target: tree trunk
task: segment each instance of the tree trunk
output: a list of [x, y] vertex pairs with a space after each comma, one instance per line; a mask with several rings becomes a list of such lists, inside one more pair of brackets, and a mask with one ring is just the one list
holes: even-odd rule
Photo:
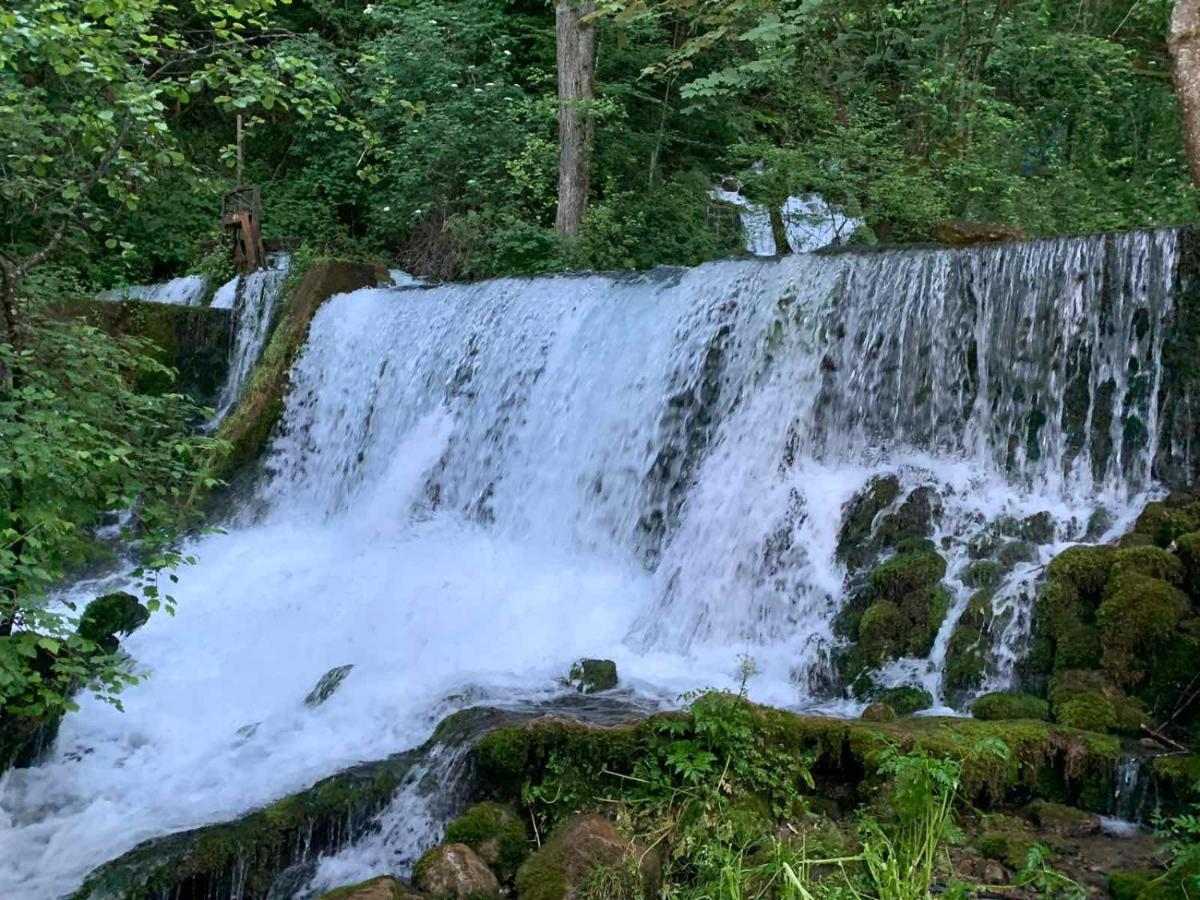
[[1172, 62], [1173, 79], [1180, 112], [1184, 140], [1193, 187], [1200, 188], [1200, 0], [1176, 0], [1171, 19], [1168, 45]]
[[595, 0], [559, 0], [556, 10], [556, 32], [559, 105], [558, 112], [559, 136], [559, 181], [556, 231], [561, 235], [573, 235], [577, 233], [586, 205], [589, 189], [590, 162], [593, 128], [590, 112], [584, 105], [595, 98], [595, 31], [588, 18], [595, 12]]

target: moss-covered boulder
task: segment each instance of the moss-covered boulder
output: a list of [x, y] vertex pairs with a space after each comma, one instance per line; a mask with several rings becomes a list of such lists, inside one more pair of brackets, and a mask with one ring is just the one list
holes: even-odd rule
[[944, 687], [948, 701], [958, 706], [971, 692], [983, 685], [989, 668], [996, 624], [993, 614], [992, 599], [988, 592], [980, 591], [973, 595], [951, 634], [947, 649], [944, 679]]
[[606, 819], [598, 815], [579, 815], [566, 820], [557, 828], [543, 847], [532, 855], [520, 868], [516, 877], [517, 896], [522, 900], [572, 900], [581, 896], [584, 887], [602, 878], [610, 882], [601, 895], [618, 900], [640, 896], [639, 887], [649, 896], [653, 896], [658, 873], [654, 866], [652, 854], [645, 853]]
[[842, 524], [838, 535], [837, 558], [853, 571], [861, 567], [870, 557], [873, 551], [870, 541], [877, 516], [894, 502], [901, 492], [901, 483], [894, 474], [874, 477], [861, 492], [855, 495], [843, 510]]
[[1117, 870], [1109, 873], [1106, 878], [1106, 886], [1113, 900], [1136, 900], [1142, 890], [1163, 873], [1147, 868], [1134, 868]]
[[524, 821], [511, 807], [492, 802], [485, 802], [474, 805], [457, 818], [447, 829], [443, 840], [448, 843], [462, 843], [472, 848], [493, 870], [502, 881], [510, 881], [530, 851], [530, 841]]
[[876, 693], [874, 701], [888, 705], [897, 715], [906, 716], [930, 708], [933, 704], [933, 696], [928, 690], [914, 685], [905, 685], [886, 689]]
[[972, 715], [976, 718], [985, 721], [1024, 719], [1049, 720], [1049, 705], [1046, 700], [1029, 694], [1013, 691], [987, 693], [975, 700], [971, 708]]
[[486, 864], [471, 848], [464, 844], [449, 843], [430, 849], [418, 860], [413, 869], [414, 884], [422, 891], [436, 900], [493, 900], [501, 895], [500, 885], [495, 875]]
[[1176, 587], [1182, 586], [1184, 578], [1184, 565], [1178, 556], [1167, 550], [1154, 546], [1122, 548], [1116, 552], [1109, 576], [1109, 583], [1126, 574], [1135, 574], [1165, 581]]
[[964, 585], [971, 588], [989, 589], [995, 587], [1002, 580], [1004, 573], [1004, 567], [997, 561], [986, 559], [980, 559], [969, 564], [962, 572], [960, 577]]
[[423, 900], [425, 896], [397, 879], [385, 875], [352, 885], [342, 886], [323, 895], [319, 900]]
[[940, 582], [946, 571], [946, 562], [926, 541], [902, 544], [902, 552], [878, 566], [871, 573], [866, 594], [870, 601], [858, 625], [859, 645], [866, 663], [874, 667], [903, 655], [924, 656], [928, 654], [950, 601], [949, 593]]
[[861, 717], [863, 721], [874, 722], [888, 722], [896, 720], [898, 717], [897, 712], [890, 706], [882, 702], [874, 702], [867, 705], [863, 710]]
[[566, 683], [580, 693], [590, 694], [615, 689], [619, 682], [616, 664], [612, 660], [584, 658], [573, 664], [567, 676]]
[[1055, 672], [1050, 685], [1050, 702], [1054, 721], [1065, 726], [1089, 731], [1122, 733], [1136, 735], [1142, 733], [1142, 726], [1149, 718], [1143, 704], [1109, 683], [1103, 672], [1096, 670], [1064, 670]]
[[1183, 570], [1183, 579], [1182, 586], [1195, 602], [1200, 602], [1200, 530], [1182, 536], [1175, 541], [1176, 551]]
[[1049, 563], [1035, 603], [1032, 647], [1022, 667], [1024, 680], [1043, 691], [1051, 670], [1058, 668], [1090, 668], [1099, 666], [1102, 650], [1096, 617], [1116, 555], [1116, 549], [1108, 546], [1077, 545], [1064, 550]]
[[1186, 492], [1177, 492], [1165, 500], [1148, 503], [1138, 518], [1131, 533], [1122, 540], [1122, 546], [1154, 545], [1163, 548], [1169, 547], [1176, 539], [1191, 532], [1200, 531], [1200, 501]]
[[135, 596], [126, 592], [120, 591], [100, 596], [88, 603], [78, 623], [77, 630], [80, 636], [93, 642], [107, 652], [115, 652], [119, 644], [119, 639], [132, 633], [149, 619], [150, 612]]
[[1167, 581], [1132, 571], [1126, 571], [1111, 578], [1097, 614], [1103, 647], [1102, 664], [1111, 679], [1119, 685], [1131, 685], [1144, 680], [1149, 669], [1153, 667], [1156, 651], [1169, 639], [1191, 607], [1187, 595]]

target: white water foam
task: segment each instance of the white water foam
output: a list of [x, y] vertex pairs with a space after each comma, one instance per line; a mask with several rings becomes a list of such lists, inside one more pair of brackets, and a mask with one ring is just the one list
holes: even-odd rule
[[207, 280], [199, 274], [175, 278], [158, 284], [125, 286], [101, 293], [97, 299], [109, 301], [119, 301], [128, 299], [188, 306], [196, 306], [200, 304], [207, 290]]
[[[1083, 537], [1093, 512], [1103, 506], [1116, 524], [1134, 513], [1149, 489], [1157, 437], [1152, 398], [1173, 276], [1175, 235], [1157, 232], [947, 252], [929, 251], [723, 263], [633, 277], [562, 277], [407, 290], [367, 290], [333, 299], [319, 311], [293, 375], [283, 434], [274, 441], [258, 498], [266, 513], [194, 544], [200, 565], [180, 573], [177, 617], [157, 617], [124, 644], [150, 679], [127, 692], [123, 714], [87, 699], [66, 721], [49, 761], [7, 774], [0, 789], [0, 896], [41, 900], [71, 891], [90, 868], [148, 837], [232, 817], [355, 763], [417, 745], [472, 684], [491, 697], [544, 696], [579, 655], [610, 657], [633, 692], [668, 703], [684, 690], [736, 685], [743, 653], [754, 659], [750, 696], [782, 706], [845, 709], [827, 674], [845, 571], [834, 555], [843, 505], [877, 473], [896, 473], [906, 488], [932, 485], [944, 507], [935, 539], [946, 537], [951, 586], [966, 563], [966, 539], [997, 517], [1049, 510], [1055, 522], [1054, 546]], [[355, 667], [331, 699], [312, 710], [302, 700], [325, 671], [348, 663]], [[939, 686], [946, 641], [928, 659], [899, 661], [892, 671]], [[1016, 654], [1019, 628], [999, 650]]]

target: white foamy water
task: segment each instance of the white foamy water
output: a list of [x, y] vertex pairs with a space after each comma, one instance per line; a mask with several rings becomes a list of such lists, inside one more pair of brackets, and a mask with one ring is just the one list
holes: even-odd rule
[[207, 280], [201, 275], [191, 275], [176, 278], [159, 284], [125, 286], [101, 293], [97, 299], [112, 301], [118, 301], [128, 299], [188, 306], [196, 306], [200, 304], [207, 290]]
[[[68, 892], [93, 867], [148, 837], [237, 815], [352, 764], [417, 745], [445, 712], [472, 699], [544, 696], [579, 655], [612, 657], [633, 692], [669, 703], [683, 690], [736, 685], [742, 654], [754, 658], [750, 695], [778, 706], [840, 708], [828, 668], [846, 573], [834, 556], [843, 507], [875, 474], [896, 473], [907, 490], [929, 485], [941, 503], [934, 536], [947, 557], [955, 604], [929, 659], [895, 662], [885, 677], [926, 682], [939, 693], [947, 637], [969, 594], [956, 579], [967, 563], [966, 540], [999, 516], [1051, 512], [1056, 534], [1037, 554], [1082, 537], [1095, 509], [1124, 522], [1153, 488], [1158, 360], [1171, 300], [1175, 234], [1155, 232], [976, 249], [731, 262], [629, 277], [571, 276], [409, 290], [371, 289], [336, 298], [320, 309], [292, 376], [283, 432], [274, 442], [257, 499], [265, 514], [195, 544], [199, 565], [180, 574], [177, 617], [157, 616], [123, 645], [151, 677], [125, 695], [125, 714], [89, 701], [67, 720], [49, 761], [7, 774], [0, 790], [0, 896], [33, 900]], [[383, 840], [325, 862], [325, 876], [364, 877], [401, 852]], [[331, 699], [311, 709], [302, 700], [325, 671], [355, 665]], [[1007, 679], [1023, 633], [1015, 624], [996, 647], [995, 682]], [[995, 604], [1024, 608], [1015, 586], [1005, 585]]]
[[214, 428], [232, 409], [241, 397], [270, 336], [282, 290], [290, 265], [290, 257], [285, 254], [272, 254], [269, 258], [270, 266], [239, 277], [218, 288], [212, 307], [232, 309], [235, 319], [228, 372], [216, 405], [215, 413], [207, 427]]

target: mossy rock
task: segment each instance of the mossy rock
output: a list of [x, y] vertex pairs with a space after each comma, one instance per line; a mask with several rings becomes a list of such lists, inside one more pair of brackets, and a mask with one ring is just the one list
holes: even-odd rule
[[985, 831], [976, 841], [976, 846], [982, 856], [999, 862], [1012, 869], [1019, 869], [1023, 867], [1030, 851], [1037, 842], [1028, 832], [1014, 829]]
[[1177, 812], [1189, 804], [1200, 801], [1200, 754], [1158, 756], [1151, 760], [1149, 765], [1151, 776], [1157, 789], [1157, 794], [1165, 812]]
[[975, 700], [971, 708], [972, 715], [976, 718], [985, 721], [1024, 719], [1049, 720], [1049, 705], [1047, 701], [1029, 694], [1013, 691], [987, 693]]
[[886, 704], [899, 716], [908, 716], [922, 710], [929, 709], [933, 704], [933, 697], [931, 693], [923, 688], [910, 685], [889, 688], [879, 692], [874, 698], [875, 702]]
[[[1178, 538], [1188, 533], [1200, 530], [1200, 504], [1188, 495], [1176, 495], [1165, 500], [1148, 503], [1136, 521], [1131, 537], [1135, 536], [1147, 539], [1155, 545], [1164, 548], [1168, 547]], [[1127, 546], [1126, 540], [1122, 540], [1122, 545]]]
[[1117, 550], [1109, 577], [1110, 582], [1124, 575], [1131, 573], [1165, 581], [1176, 587], [1180, 587], [1184, 580], [1184, 563], [1174, 554], [1164, 549], [1154, 546], [1143, 546]]
[[991, 595], [984, 590], [973, 595], [955, 627], [947, 647], [944, 681], [946, 694], [951, 703], [957, 705], [984, 683], [990, 664], [994, 625]]
[[866, 706], [861, 715], [862, 721], [875, 722], [888, 722], [895, 721], [898, 717], [897, 712], [890, 706], [882, 702], [873, 702]]
[[908, 623], [896, 604], [889, 602], [878, 602], [871, 605], [864, 614], [859, 626], [859, 647], [867, 664], [876, 667], [901, 655], [906, 645], [905, 634], [908, 628]]
[[1136, 698], [1130, 697], [1109, 683], [1103, 672], [1092, 670], [1060, 670], [1053, 675], [1050, 688], [1050, 701], [1054, 719], [1058, 724], [1087, 731], [1124, 733], [1136, 735], [1142, 733], [1141, 725], [1149, 720], [1144, 707]]
[[[643, 889], [650, 888], [657, 878], [653, 858], [620, 833], [612, 823], [597, 815], [582, 815], [567, 819], [557, 827], [542, 848], [530, 856], [520, 868], [516, 877], [516, 891], [520, 900], [562, 900], [581, 896], [582, 888], [600, 875], [617, 877], [605, 878], [607, 888], [605, 895], [613, 900], [633, 899], [640, 893], [638, 881]], [[647, 890], [647, 895], [653, 896], [657, 891]]]
[[1038, 557], [1037, 545], [1030, 541], [1024, 540], [1013, 540], [1005, 543], [996, 550], [995, 559], [1005, 570], [1010, 570], [1018, 564], [1035, 561]]
[[616, 664], [612, 660], [600, 659], [581, 659], [572, 665], [566, 682], [580, 693], [590, 694], [615, 689], [619, 682]]
[[1105, 670], [1116, 684], [1129, 685], [1141, 681], [1153, 664], [1156, 649], [1170, 637], [1190, 608], [1188, 596], [1167, 581], [1130, 571], [1110, 580], [1097, 615], [1103, 646], [1102, 664]]
[[306, 706], [314, 708], [322, 704], [337, 691], [341, 684], [354, 668], [352, 663], [332, 668], [322, 675], [317, 683], [305, 698], [304, 702]]
[[900, 482], [896, 475], [877, 476], [844, 507], [841, 527], [839, 531], [836, 555], [852, 571], [861, 567], [872, 555], [873, 549], [869, 544], [876, 517], [896, 500], [901, 490]]
[[1069, 589], [1067, 595], [1071, 601], [1082, 603], [1085, 608], [1095, 609], [1101, 602], [1111, 569], [1116, 559], [1116, 549], [1105, 545], [1076, 545], [1066, 549], [1051, 560], [1046, 569], [1047, 584], [1059, 583]]
[[1195, 603], [1200, 603], [1200, 530], [1182, 536], [1176, 540], [1176, 552], [1183, 568], [1183, 581], [1182, 586], [1187, 592]]
[[966, 587], [989, 589], [994, 587], [1002, 580], [1004, 573], [1004, 568], [998, 561], [983, 559], [970, 563], [963, 571], [960, 579]]
[[471, 847], [493, 870], [501, 881], [510, 881], [530, 851], [530, 839], [523, 819], [510, 807], [495, 802], [484, 802], [471, 807], [460, 816], [447, 828], [443, 840], [448, 843], [460, 843]]
[[1116, 556], [1115, 548], [1105, 546], [1075, 545], [1058, 554], [1047, 566], [1045, 579], [1036, 598], [1031, 651], [1023, 666], [1024, 680], [1032, 684], [1043, 683], [1054, 668], [1088, 668], [1098, 665], [1102, 654], [1095, 623], [1097, 610], [1104, 598], [1105, 587]]
[[120, 637], [129, 635], [148, 621], [150, 614], [147, 608], [133, 595], [127, 592], [120, 591], [98, 597], [87, 604], [77, 626], [77, 631], [80, 636], [96, 644], [106, 652], [113, 653], [118, 647]]
[[1145, 887], [1162, 873], [1151, 869], [1143, 868], [1115, 870], [1107, 875], [1105, 883], [1111, 897], [1115, 900], [1135, 900]]
[[[1081, 732], [1031, 720], [989, 722], [959, 718], [913, 717], [885, 723], [806, 716], [750, 705], [748, 721], [765, 752], [810, 755], [811, 770], [822, 795], [837, 796], [842, 807], [852, 807], [869, 801], [886, 780], [878, 771], [881, 753], [890, 747], [964, 759], [962, 792], [965, 800], [985, 809], [1002, 802], [1025, 802], [1036, 796], [1089, 809], [1105, 810], [1112, 797], [1114, 774], [1122, 750], [1117, 737]], [[686, 738], [691, 717], [684, 713], [665, 713], [638, 723], [616, 728], [589, 727], [574, 723], [542, 720], [493, 732], [477, 744], [474, 763], [482, 788], [498, 799], [517, 801], [525, 784], [540, 785], [553, 768], [552, 781], [580, 799], [612, 795], [613, 774], [630, 774], [650, 748], [661, 745], [662, 719], [670, 719], [672, 731]], [[1011, 750], [1008, 759], [970, 752], [985, 739], [1001, 740]]]
[[911, 594], [928, 590], [943, 578], [946, 572], [946, 562], [938, 553], [921, 549], [914, 552], [902, 553], [883, 563], [871, 573], [870, 582], [873, 596], [879, 600], [899, 603]]
[[1048, 511], [1043, 511], [1024, 518], [1006, 517], [997, 520], [996, 527], [999, 533], [1007, 537], [1014, 538], [1040, 545], [1052, 543], [1055, 538], [1055, 525], [1053, 515]]
[[1045, 800], [1034, 800], [1026, 809], [1026, 813], [1042, 832], [1070, 838], [1075, 838], [1099, 834], [1101, 830], [1100, 819], [1094, 814], [1088, 813], [1067, 805]]
[[420, 890], [436, 900], [499, 900], [501, 888], [495, 875], [483, 860], [467, 845], [459, 843], [445, 843], [426, 851], [413, 867], [413, 882]]
[[895, 512], [886, 514], [881, 517], [874, 536], [874, 541], [878, 547], [897, 547], [906, 540], [923, 539], [932, 534], [935, 520], [941, 515], [941, 503], [934, 489], [926, 485], [912, 490]]

